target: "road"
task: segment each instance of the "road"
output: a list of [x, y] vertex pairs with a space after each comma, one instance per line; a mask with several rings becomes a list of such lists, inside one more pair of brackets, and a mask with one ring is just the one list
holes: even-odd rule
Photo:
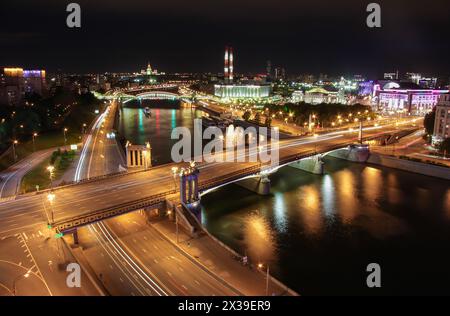
[[[212, 295], [237, 295], [236, 290], [226, 286], [218, 279], [208, 272], [200, 273], [199, 266], [178, 252], [176, 247], [159, 239], [155, 230], [135, 220], [125, 223], [119, 223], [125, 218], [133, 218], [133, 213], [80, 229], [80, 240], [87, 247], [85, 252], [99, 278], [103, 280], [111, 294], [126, 295], [165, 295], [169, 294]], [[18, 196], [17, 200], [0, 202], [0, 236], [15, 236], [24, 232], [36, 238], [53, 242], [58, 249], [58, 239], [53, 238], [45, 227], [52, 217], [57, 219], [80, 214], [130, 201], [172, 189], [174, 185], [171, 168], [176, 164], [169, 164], [148, 170], [58, 189], [54, 191], [56, 197], [53, 202], [48, 201], [45, 194], [30, 194]], [[95, 123], [83, 149], [75, 174], [75, 180], [117, 171], [118, 165], [124, 163], [113, 140], [105, 139], [106, 132], [111, 128], [112, 118], [106, 113]], [[304, 154], [324, 150], [331, 145], [347, 144], [357, 139], [357, 132], [341, 131], [325, 135], [280, 141], [280, 158], [296, 154]], [[255, 166], [256, 162], [230, 163], [217, 163], [200, 164], [201, 179], [209, 179], [222, 176], [249, 166]], [[397, 129], [392, 126], [365, 130], [366, 136], [372, 136]], [[41, 263], [44, 275], [52, 273], [53, 262], [61, 261], [61, 255], [54, 261]], [[156, 253], [150, 253], [149, 245], [161, 243]], [[36, 251], [40, 250], [41, 241], [34, 245]], [[195, 274], [185, 273], [186, 270], [197, 272]], [[132, 238], [125, 233], [133, 231]], [[157, 268], [151, 265], [152, 259]], [[112, 271], [105, 271], [105, 267]]]
[[[112, 295], [236, 295], [240, 293], [221, 281], [211, 273], [206, 272], [195, 262], [162, 237], [156, 230], [146, 224], [145, 217], [134, 214], [128, 214], [89, 226], [79, 230], [78, 234], [83, 253], [98, 278]], [[83, 160], [78, 165], [77, 180], [114, 172], [118, 164], [123, 164], [122, 157], [117, 151], [117, 145], [105, 137], [112, 128], [117, 103], [112, 103], [106, 115], [95, 124], [92, 131], [93, 139], [87, 143]]]
[[[174, 187], [173, 177], [171, 169], [175, 164], [170, 164], [153, 168], [144, 172], [137, 172], [78, 185], [70, 186], [55, 190], [56, 198], [51, 204], [43, 194], [31, 194], [18, 196], [17, 200], [0, 203], [0, 234], [17, 232], [17, 228], [30, 227], [48, 222], [49, 218], [53, 217], [58, 220], [131, 201], [147, 196], [165, 192]], [[344, 145], [357, 140], [357, 132], [351, 132], [347, 131], [297, 139], [291, 139], [280, 141], [280, 160], [284, 157], [295, 155], [304, 155], [327, 150], [331, 146]], [[201, 173], [199, 182], [221, 177], [249, 166], [256, 166], [256, 162], [244, 162], [240, 163], [226, 162], [205, 163], [199, 167]], [[374, 136], [384, 132], [395, 131], [394, 127], [386, 127], [382, 129], [374, 129], [365, 131], [366, 136]], [[94, 165], [103, 164], [98, 160]], [[91, 167], [92, 171], [97, 167]]]
[[48, 158], [56, 148], [47, 149], [35, 152], [0, 173], [0, 198], [4, 198], [14, 196], [17, 194], [20, 187], [21, 180], [28, 172]]

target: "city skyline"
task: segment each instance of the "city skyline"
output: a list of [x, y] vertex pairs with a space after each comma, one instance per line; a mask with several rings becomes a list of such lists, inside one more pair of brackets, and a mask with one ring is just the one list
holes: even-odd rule
[[[11, 296], [120, 297], [114, 302], [123, 305], [123, 297], [155, 296], [143, 310], [152, 312], [156, 305], [168, 312], [194, 311], [207, 314], [219, 311], [281, 313], [281, 308], [300, 311], [305, 296], [450, 295], [450, 254], [450, 68], [448, 32], [450, 25], [448, 0], [420, 1], [290, 0], [153, 0], [81, 0], [77, 2], [15, 0], [2, 3], [0, 14], [0, 301], [15, 302]], [[170, 304], [157, 297], [170, 296]], [[71, 300], [60, 301], [67, 307]]]
[[[221, 2], [212, 5], [202, 0], [187, 4], [180, 1], [152, 2], [151, 6], [143, 1], [134, 0], [127, 7], [113, 1], [95, 6], [86, 1], [80, 1], [82, 25], [80, 29], [70, 29], [64, 24], [67, 16], [64, 3], [57, 4], [49, 2], [29, 3], [24, 7], [25, 0], [5, 4], [1, 25], [0, 43], [2, 66], [24, 65], [28, 68], [44, 68], [52, 72], [132, 72], [136, 64], [145, 64], [149, 59], [167, 72], [221, 72], [220, 54], [226, 44], [235, 47], [235, 67], [241, 73], [264, 73], [268, 59], [275, 66], [284, 67], [290, 75], [305, 73], [340, 75], [364, 74], [374, 78], [387, 71], [411, 71], [449, 77], [450, 62], [446, 56], [450, 44], [445, 39], [445, 30], [450, 27], [445, 1], [434, 1], [425, 7], [409, 1], [380, 1], [382, 27], [376, 30], [366, 27], [366, 3], [361, 1], [286, 2], [276, 4], [272, 1], [239, 3], [235, 1]], [[29, 64], [29, 55], [33, 53], [33, 63]], [[19, 16], [21, 23], [13, 22]]]

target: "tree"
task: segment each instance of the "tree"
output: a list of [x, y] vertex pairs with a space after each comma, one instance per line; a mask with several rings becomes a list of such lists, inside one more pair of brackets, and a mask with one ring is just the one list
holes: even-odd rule
[[424, 127], [426, 131], [427, 134], [432, 135], [434, 132], [435, 118], [436, 112], [436, 108], [434, 108], [432, 112], [426, 114], [424, 120]]
[[261, 113], [259, 112], [258, 111], [255, 115], [255, 120], [258, 124], [260, 121], [261, 117]]
[[439, 147], [440, 152], [444, 154], [446, 157], [450, 152], [450, 138], [445, 138], [441, 143]]

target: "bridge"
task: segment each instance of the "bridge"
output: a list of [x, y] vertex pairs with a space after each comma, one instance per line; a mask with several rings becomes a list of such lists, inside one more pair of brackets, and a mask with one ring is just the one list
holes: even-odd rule
[[116, 99], [124, 103], [134, 100], [142, 100], [146, 99], [159, 100], [182, 100], [190, 103], [194, 99], [209, 99], [211, 96], [199, 93], [195, 93], [184, 85], [172, 84], [159, 84], [157, 85], [148, 85], [131, 88], [115, 90], [111, 90], [103, 94], [94, 91], [94, 95], [99, 99], [112, 100]]
[[[105, 176], [53, 189], [55, 199], [49, 202], [46, 198], [48, 191], [18, 196], [16, 200], [0, 203], [0, 212], [14, 213], [21, 216], [18, 225], [29, 226], [48, 221], [57, 231], [65, 233], [73, 232], [76, 228], [136, 210], [158, 208], [163, 207], [167, 198], [179, 199], [180, 185], [173, 173], [173, 167], [186, 167], [187, 163], [174, 164], [174, 163], [152, 168], [148, 170]], [[282, 166], [289, 165], [313, 172], [321, 160], [322, 154], [328, 154], [332, 155], [343, 151], [347, 153], [347, 158], [352, 151], [367, 150], [367, 147], [352, 146], [358, 139], [357, 133], [349, 131], [330, 135], [282, 140], [279, 144], [280, 165], [274, 167], [256, 162], [227, 162], [201, 163], [197, 165], [199, 172], [197, 194], [203, 195], [221, 186], [236, 182], [250, 188], [254, 187], [257, 193], [264, 194], [267, 189], [267, 176]], [[365, 141], [389, 132], [378, 129], [373, 129], [365, 132]], [[248, 151], [245, 156], [249, 157], [257, 153]], [[254, 181], [250, 186], [246, 181]], [[193, 201], [184, 201], [188, 204]], [[258, 190], [257, 186], [263, 187]]]

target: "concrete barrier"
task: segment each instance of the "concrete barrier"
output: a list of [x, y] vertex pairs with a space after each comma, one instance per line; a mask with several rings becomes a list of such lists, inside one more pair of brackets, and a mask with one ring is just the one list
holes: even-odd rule
[[412, 161], [375, 153], [371, 153], [371, 154], [367, 162], [368, 163], [374, 164], [406, 171], [447, 180], [450, 180], [450, 168], [432, 165], [430, 164]]

